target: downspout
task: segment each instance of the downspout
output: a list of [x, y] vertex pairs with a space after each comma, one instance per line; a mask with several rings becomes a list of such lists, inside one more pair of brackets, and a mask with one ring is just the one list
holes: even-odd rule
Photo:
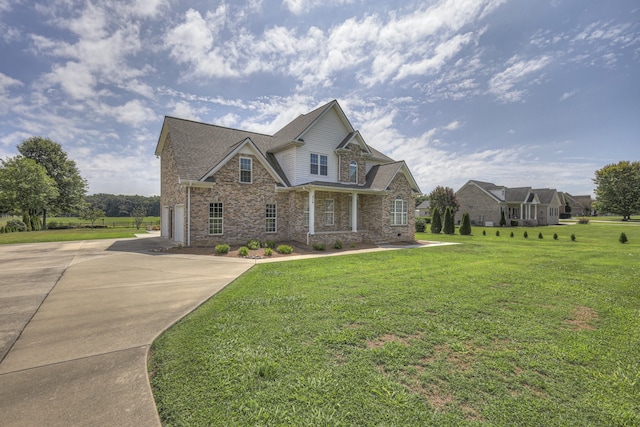
[[187, 209], [187, 247], [191, 246], [190, 242], [191, 232], [190, 228], [191, 222], [191, 187], [192, 183], [190, 182], [188, 186], [188, 190]]

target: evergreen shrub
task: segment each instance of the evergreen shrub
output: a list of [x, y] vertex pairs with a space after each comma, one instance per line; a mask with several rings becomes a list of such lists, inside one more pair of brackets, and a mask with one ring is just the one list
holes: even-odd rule
[[462, 223], [460, 227], [459, 231], [461, 235], [470, 235], [471, 233], [471, 226], [470, 217], [468, 212], [465, 212], [462, 217]]

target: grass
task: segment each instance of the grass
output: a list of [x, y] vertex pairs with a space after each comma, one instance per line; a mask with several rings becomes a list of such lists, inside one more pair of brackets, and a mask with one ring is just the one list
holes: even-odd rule
[[[94, 226], [118, 227], [134, 228], [133, 218], [129, 217], [104, 217], [95, 221]], [[81, 219], [76, 217], [48, 217], [46, 222], [50, 225], [55, 224], [74, 227], [84, 226], [88, 227], [91, 225], [90, 221]], [[143, 225], [142, 227], [151, 226], [160, 224], [160, 217], [156, 216], [149, 216], [144, 218]], [[4, 226], [9, 218], [0, 218], [0, 226]], [[16, 216], [12, 218], [21, 220], [23, 218]]]
[[136, 228], [124, 228], [79, 228], [39, 231], [4, 233], [0, 234], [0, 244], [10, 244], [27, 243], [48, 242], [86, 240], [126, 238], [135, 237], [135, 233], [145, 233], [144, 229], [137, 230]]
[[[237, 425], [356, 426], [405, 425], [436, 426], [560, 426], [575, 425], [640, 426], [640, 227], [592, 223], [587, 225], [529, 228], [529, 239], [522, 238], [523, 228], [506, 229], [497, 237], [491, 228], [484, 237], [480, 227], [473, 227], [473, 236], [419, 234], [418, 238], [465, 243], [453, 246], [383, 252], [257, 265], [172, 328], [153, 343], [149, 366], [156, 403], [164, 425]], [[622, 230], [630, 237], [627, 245], [617, 242]]]

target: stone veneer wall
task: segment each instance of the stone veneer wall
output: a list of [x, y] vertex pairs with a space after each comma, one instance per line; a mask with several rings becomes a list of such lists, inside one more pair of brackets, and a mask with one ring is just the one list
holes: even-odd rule
[[485, 225], [480, 223], [481, 216], [484, 216], [484, 221], [493, 221], [494, 225], [498, 226], [501, 218], [499, 203], [475, 185], [469, 184], [460, 189], [456, 194], [458, 200], [461, 205], [455, 215], [455, 222], [460, 223], [462, 216], [465, 212], [469, 213], [472, 224]]
[[[193, 188], [191, 194], [191, 244], [195, 246], [211, 246], [223, 243], [236, 245], [243, 244], [252, 239], [279, 241], [289, 240], [289, 233], [290, 225], [287, 214], [291, 208], [291, 193], [276, 193], [276, 183], [274, 179], [254, 156], [244, 154], [237, 155], [225, 164], [219, 171], [214, 174], [215, 185], [209, 189]], [[223, 235], [209, 235], [209, 205], [214, 202], [223, 202]], [[252, 167], [252, 184], [244, 184], [239, 182], [239, 156], [253, 158]], [[277, 204], [277, 218], [276, 233], [266, 232], [266, 204]]]
[[339, 159], [340, 167], [338, 180], [342, 182], [349, 182], [349, 167], [352, 160], [356, 160], [358, 169], [357, 178], [357, 184], [363, 185], [366, 181], [366, 161], [364, 157], [365, 152], [355, 143], [350, 143], [347, 148], [348, 152], [343, 152], [339, 154]]
[[[404, 174], [398, 173], [387, 188], [391, 191], [382, 198], [381, 233], [381, 237], [391, 242], [404, 241], [413, 241], [415, 238], [415, 200], [409, 183]], [[396, 199], [399, 196], [408, 203], [407, 208], [407, 225], [396, 226], [391, 225], [391, 201]]]

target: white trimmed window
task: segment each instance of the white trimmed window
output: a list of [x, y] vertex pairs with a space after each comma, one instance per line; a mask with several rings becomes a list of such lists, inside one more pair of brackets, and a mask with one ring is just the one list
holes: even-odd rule
[[240, 157], [239, 163], [240, 167], [240, 175], [239, 179], [241, 183], [252, 183], [252, 159], [245, 157]]
[[209, 208], [209, 214], [210, 212], [209, 221], [209, 235], [219, 235], [223, 234], [223, 204], [220, 202], [216, 202], [214, 203], [210, 203]]
[[396, 199], [391, 201], [391, 225], [408, 225], [408, 202], [404, 200], [399, 196]]
[[325, 199], [325, 225], [334, 225], [334, 200], [332, 199]]
[[310, 174], [315, 175], [328, 176], [328, 159], [326, 155], [322, 155], [314, 153], [310, 153]]
[[265, 231], [268, 233], [272, 233], [276, 232], [277, 228], [277, 208], [276, 204], [266, 204], [266, 213], [265, 217], [266, 221], [266, 227]]
[[356, 183], [357, 183], [357, 169], [358, 171], [357, 162], [353, 160], [352, 160], [349, 165], [349, 182]]
[[306, 196], [304, 201], [303, 214], [303, 226], [308, 227], [309, 225], [309, 217], [310, 219], [309, 212], [309, 200], [308, 196]]

